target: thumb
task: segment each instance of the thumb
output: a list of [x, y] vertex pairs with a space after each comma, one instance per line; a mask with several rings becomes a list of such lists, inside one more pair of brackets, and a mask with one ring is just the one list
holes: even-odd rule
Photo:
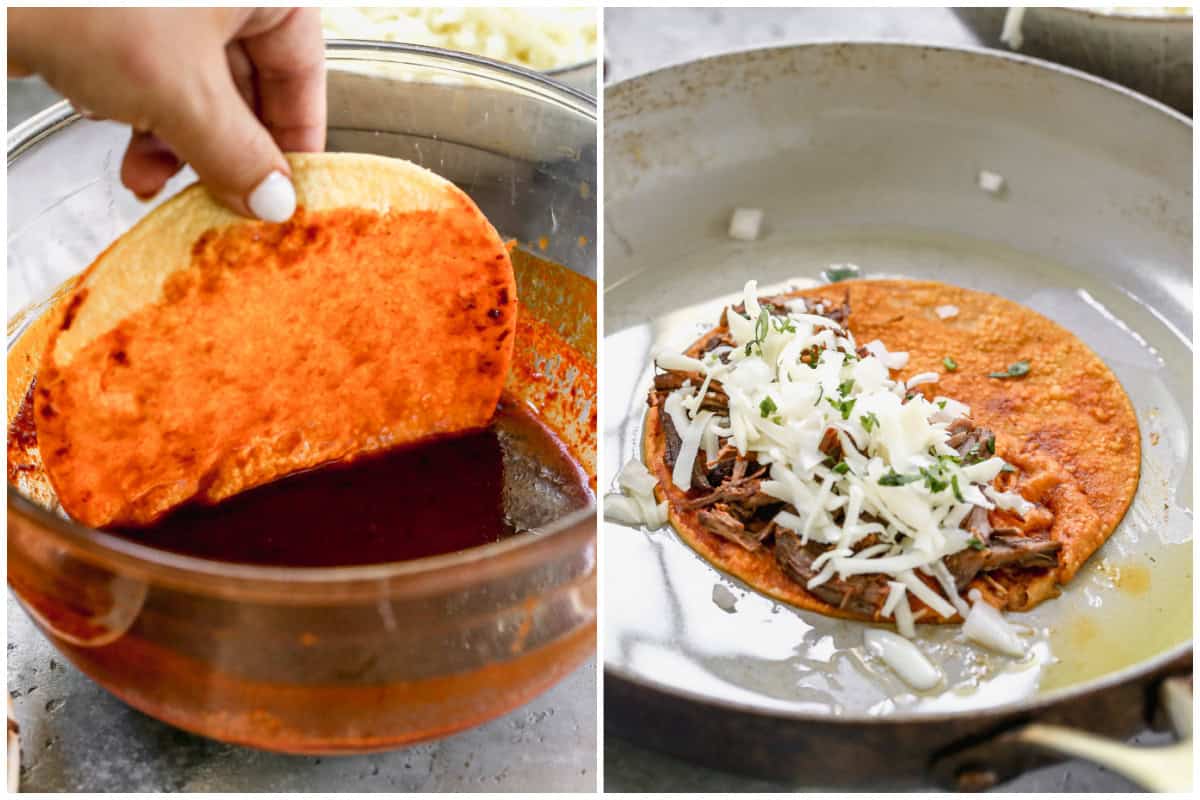
[[272, 222], [283, 222], [291, 217], [296, 208], [296, 197], [287, 161], [267, 130], [256, 117], [239, 92], [227, 68], [222, 63], [218, 69], [198, 72], [200, 83], [176, 92], [165, 118], [154, 126], [154, 132], [182, 159], [190, 164], [203, 184], [219, 202], [238, 213]]

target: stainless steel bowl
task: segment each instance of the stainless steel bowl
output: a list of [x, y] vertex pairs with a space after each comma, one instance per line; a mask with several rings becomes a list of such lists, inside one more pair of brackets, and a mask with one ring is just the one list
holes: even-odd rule
[[[332, 753], [378, 750], [448, 734], [490, 719], [531, 699], [574, 669], [595, 649], [595, 511], [581, 510], [536, 533], [448, 555], [393, 564], [317, 569], [253, 567], [171, 554], [79, 526], [44, 509], [9, 486], [7, 581], [21, 604], [53, 645], [83, 672], [131, 705], [176, 726], [217, 739], [287, 752]], [[502, 232], [565, 266], [515, 257], [522, 312], [538, 320], [554, 335], [519, 339], [507, 390], [538, 407], [591, 474], [595, 457], [595, 291], [595, 159], [596, 111], [592, 99], [528, 72], [429, 48], [335, 43], [328, 50], [329, 148], [406, 157], [460, 184]], [[83, 120], [63, 102], [10, 133], [8, 144], [8, 292], [10, 348], [62, 282], [77, 273], [149, 209], [118, 184], [118, 168], [129, 130], [118, 124]], [[172, 180], [161, 200], [195, 178], [186, 173]]]

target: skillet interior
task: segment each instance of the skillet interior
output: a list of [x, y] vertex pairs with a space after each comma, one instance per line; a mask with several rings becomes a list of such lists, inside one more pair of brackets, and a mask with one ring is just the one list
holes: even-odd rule
[[[1188, 644], [1191, 631], [1190, 126], [1181, 118], [1117, 89], [1021, 59], [935, 48], [863, 44], [810, 46], [735, 54], [662, 71], [615, 86], [606, 95], [606, 395], [604, 487], [622, 463], [637, 453], [650, 355], [661, 343], [683, 346], [715, 319], [721, 305], [751, 276], [766, 284], [816, 278], [826, 264], [851, 261], [870, 274], [929, 278], [1002, 294], [1056, 319], [1079, 335], [1114, 369], [1138, 410], [1143, 446], [1142, 482], [1133, 507], [1114, 535], [1060, 598], [1019, 619], [1040, 631], [1029, 662], [1015, 666], [962, 646], [952, 630], [926, 631], [923, 637], [946, 667], [952, 690], [918, 697], [862, 654], [860, 626], [783, 608], [718, 574], [668, 531], [648, 535], [606, 523], [604, 541], [606, 570], [606, 667], [614, 676], [724, 704], [790, 716], [905, 717], [1011, 704], [1089, 685]], [[761, 241], [744, 245], [724, 236], [729, 214], [737, 206], [766, 208], [767, 229]], [[716, 583], [726, 584], [738, 599], [736, 613], [726, 614], [710, 599]], [[1003, 174], [1008, 187], [996, 196], [979, 190], [980, 168]]]

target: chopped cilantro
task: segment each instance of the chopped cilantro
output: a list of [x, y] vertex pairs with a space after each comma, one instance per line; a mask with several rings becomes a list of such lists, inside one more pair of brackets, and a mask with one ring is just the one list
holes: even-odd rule
[[940, 465], [934, 469], [926, 468], [920, 468], [920, 474], [924, 477], [926, 487], [933, 493], [941, 492], [948, 488], [949, 484], [941, 473]]
[[860, 416], [860, 421], [865, 431], [869, 433], [880, 424], [875, 412], [869, 412], [868, 414]]
[[859, 267], [851, 264], [843, 264], [839, 265], [834, 265], [823, 271], [823, 275], [829, 283], [834, 283], [859, 277], [860, 271]]
[[884, 486], [900, 486], [920, 480], [922, 475], [907, 475], [896, 473], [893, 469], [889, 469], [888, 473], [880, 477], [878, 484]]
[[950, 356], [947, 356], [943, 358], [942, 362], [945, 368], [948, 372], [952, 372], [957, 370], [958, 366], [956, 361]]
[[1030, 364], [1028, 360], [1022, 360], [1014, 363], [1009, 366], [1006, 371], [989, 373], [987, 377], [1000, 379], [1015, 378], [1021, 377], [1029, 373], [1030, 369]]
[[972, 537], [968, 540], [967, 544], [971, 549], [979, 551], [984, 550], [986, 546], [978, 537]]
[[772, 319], [773, 324], [777, 332], [782, 333], [794, 333], [796, 330], [794, 323], [789, 317], [777, 317]]
[[839, 396], [846, 397], [853, 388], [855, 382], [853, 378], [851, 378], [839, 384], [838, 389]]
[[995, 448], [995, 435], [990, 435], [985, 443], [989, 453], [994, 455], [996, 451]]
[[748, 358], [752, 354], [753, 348], [757, 347], [759, 355], [762, 355], [762, 347], [767, 337], [770, 327], [770, 313], [766, 308], [762, 308], [755, 324], [755, 338], [746, 344], [745, 349], [745, 354]]
[[831, 406], [839, 411], [843, 420], [848, 420], [856, 402], [856, 398], [853, 398], [836, 401], [831, 398], [827, 398], [827, 401]]
[[833, 467], [833, 471], [839, 474], [843, 475], [849, 472], [849, 466], [844, 460]]
[[762, 418], [767, 418], [773, 414], [777, 410], [777, 406], [771, 397], [767, 395], [761, 402], [759, 407]]
[[782, 425], [783, 421], [782, 417], [777, 415], [771, 418], [772, 422], [777, 425]]
[[951, 486], [956, 500], [960, 502], [965, 502], [965, 499], [958, 484], [957, 475], [953, 475], [951, 478]]
[[946, 400], [942, 400], [937, 402], [937, 404], [938, 408], [944, 410], [946, 406], [947, 402]]

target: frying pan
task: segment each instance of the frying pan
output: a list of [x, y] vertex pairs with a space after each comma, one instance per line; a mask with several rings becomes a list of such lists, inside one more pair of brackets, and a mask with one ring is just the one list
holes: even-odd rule
[[[1143, 14], [1120, 10], [1112, 14], [1087, 7], [1026, 7], [1021, 28], [1023, 42], [1016, 49], [1023, 53], [1061, 63], [1109, 79], [1159, 100], [1187, 114], [1192, 112], [1192, 41], [1193, 21], [1191, 15], [1154, 13], [1152, 9], [1143, 9]], [[1000, 39], [1008, 9], [1004, 7], [962, 7], [954, 9], [954, 14], [986, 44], [993, 47], [1008, 48]]]
[[[971, 50], [887, 43], [835, 43], [741, 52], [672, 67], [615, 85], [606, 92], [606, 261], [603, 485], [609, 485], [622, 463], [638, 456], [652, 352], [692, 341], [751, 277], [767, 287], [812, 283], [830, 263], [855, 262], [867, 277], [900, 276], [934, 279], [1007, 296], [1059, 321], [1089, 344], [1112, 368], [1135, 403], [1143, 444], [1142, 479], [1133, 505], [1116, 532], [1059, 597], [1013, 619], [1035, 630], [1029, 656], [1017, 663], [968, 646], [955, 627], [922, 626], [920, 636], [942, 666], [950, 689], [916, 695], [862, 650], [862, 625], [798, 611], [759, 595], [701, 560], [670, 529], [648, 533], [605, 522], [603, 533], [607, 730], [650, 747], [720, 768], [812, 784], [893, 787], [935, 780], [964, 789], [988, 786], [1044, 759], [1025, 725], [1033, 720], [1124, 738], [1151, 722], [1163, 679], [1189, 669], [1191, 654], [1191, 125], [1179, 114], [1120, 87], [1028, 58]], [[764, 208], [765, 228], [757, 242], [734, 242], [725, 233], [735, 207]], [[1000, 192], [980, 188], [982, 170], [1004, 176]], [[714, 591], [734, 598], [731, 612], [714, 603]], [[1026, 745], [995, 738], [1020, 729]]]

